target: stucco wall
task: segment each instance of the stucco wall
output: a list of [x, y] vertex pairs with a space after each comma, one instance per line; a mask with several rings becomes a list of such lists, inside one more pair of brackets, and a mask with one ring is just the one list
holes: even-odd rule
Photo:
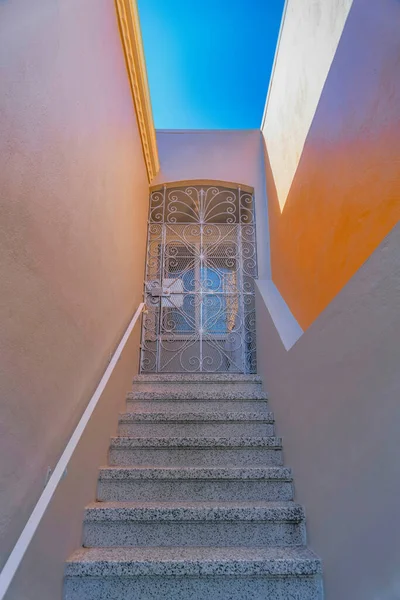
[[6, 596], [6, 600], [62, 600], [62, 593], [65, 561], [68, 556], [82, 545], [82, 538], [84, 511], [85, 506], [95, 500], [99, 466], [107, 464], [110, 436], [117, 434], [117, 413], [126, 411], [126, 391], [131, 388], [132, 374], [138, 367], [138, 345], [140, 337], [140, 321], [138, 321], [132, 333], [76, 449], [69, 463], [66, 476], [59, 484], [51, 502], [28, 549]]
[[53, 467], [78, 421], [142, 295], [148, 192], [146, 173], [113, 2], [109, 0], [14, 0], [0, 3], [0, 164], [0, 324], [1, 408], [0, 425], [0, 566], [13, 546], [44, 486], [47, 468]]
[[356, 272], [398, 221], [400, 217], [400, 76], [400, 40], [399, 36], [400, 6], [398, 0], [383, 0], [377, 3], [366, 0], [307, 0], [303, 2], [289, 0], [263, 130], [265, 139], [271, 244], [272, 278], [302, 328], [307, 328]]
[[278, 434], [284, 437], [285, 464], [294, 468], [296, 499], [306, 506], [309, 543], [323, 560], [327, 600], [397, 600], [400, 596], [400, 523], [398, 517], [400, 490], [400, 403], [399, 341], [400, 337], [399, 301], [400, 297], [400, 225], [396, 226], [368, 260], [289, 351], [285, 350], [261, 297], [257, 293], [257, 344], [259, 372], [263, 375], [271, 409], [275, 414]]
[[287, 0], [285, 8], [274, 68], [262, 129], [264, 135], [268, 142], [269, 157], [274, 175], [277, 194], [281, 210], [285, 204], [321, 94], [339, 42], [353, 0]]
[[245, 184], [254, 188], [257, 226], [258, 258], [259, 277], [270, 278], [268, 217], [267, 209], [263, 138], [259, 130], [171, 131], [159, 130], [156, 135], [160, 161], [160, 172], [151, 184], [196, 179], [211, 179]]

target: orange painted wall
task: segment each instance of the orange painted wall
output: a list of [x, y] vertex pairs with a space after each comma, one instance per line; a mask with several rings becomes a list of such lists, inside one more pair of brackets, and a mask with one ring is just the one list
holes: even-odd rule
[[281, 213], [268, 156], [268, 139], [266, 145], [267, 190], [269, 202], [272, 278], [303, 329], [308, 327], [367, 259], [400, 218], [400, 3], [396, 0], [382, 0], [378, 3], [367, 0], [354, 0], [332, 65], [285, 205]]

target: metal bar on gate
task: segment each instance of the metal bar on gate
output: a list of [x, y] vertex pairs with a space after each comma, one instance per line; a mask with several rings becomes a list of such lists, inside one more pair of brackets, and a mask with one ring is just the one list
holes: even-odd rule
[[[163, 194], [162, 225], [161, 238], [160, 261], [160, 283], [161, 291], [163, 288], [164, 278], [165, 258], [166, 230], [165, 218], [166, 202], [166, 187], [164, 184], [163, 190]], [[156, 358], [156, 364], [157, 372], [161, 372], [161, 368], [162, 332], [163, 307], [162, 296], [159, 296], [159, 318], [157, 335], [156, 350], [157, 355]]]
[[243, 372], [246, 372], [246, 358], [245, 343], [246, 335], [245, 318], [244, 295], [245, 291], [244, 286], [243, 256], [242, 233], [242, 228], [243, 226], [241, 217], [242, 215], [241, 208], [241, 189], [239, 186], [238, 191], [239, 214], [238, 235], [239, 263], [240, 267], [239, 272], [240, 287], [238, 288], [242, 290], [242, 293], [240, 295], [240, 304], [242, 327], [242, 335], [244, 339], [242, 341], [242, 364]]
[[200, 191], [200, 258], [200, 262], [199, 281], [195, 283], [197, 283], [200, 295], [200, 317], [199, 340], [199, 350], [200, 368], [200, 372], [203, 372], [203, 288], [202, 281], [204, 260], [203, 251], [203, 217], [205, 209], [204, 204], [204, 191], [202, 188]]

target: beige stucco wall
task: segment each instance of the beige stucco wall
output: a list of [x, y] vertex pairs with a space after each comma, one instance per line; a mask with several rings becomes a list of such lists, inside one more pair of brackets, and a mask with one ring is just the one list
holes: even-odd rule
[[[0, 567], [13, 546], [44, 486], [47, 467], [53, 467], [78, 421], [142, 295], [148, 192], [146, 173], [113, 3], [109, 0], [39, 0], [32, 2], [15, 0], [0, 3], [1, 96], [0, 101], [0, 324], [0, 398]], [[64, 524], [60, 521], [54, 531], [56, 537]], [[137, 367], [132, 360], [132, 374]]]
[[260, 130], [168, 131], [159, 130], [157, 134], [157, 143], [160, 161], [160, 170], [153, 184], [183, 180], [200, 179], [228, 181], [248, 185], [254, 187], [257, 224], [258, 260], [259, 277], [270, 278], [269, 241], [263, 139]]
[[273, 75], [267, 100], [262, 130], [266, 140], [268, 152], [281, 210], [284, 206], [294, 177], [313, 118], [353, 0], [287, 0]]
[[400, 596], [400, 526], [398, 515], [400, 488], [400, 404], [399, 340], [400, 336], [399, 299], [400, 285], [400, 225], [397, 225], [368, 260], [289, 351], [285, 350], [260, 295], [257, 299], [257, 337], [258, 364], [269, 395], [269, 404], [275, 414], [278, 435], [283, 435], [286, 464], [294, 469], [296, 499], [306, 506], [309, 543], [323, 560], [327, 600], [397, 600]]
[[69, 463], [66, 476], [59, 484], [51, 502], [27, 551], [6, 596], [6, 600], [62, 600], [63, 577], [66, 557], [81, 546], [84, 512], [84, 507], [95, 500], [99, 466], [107, 464], [110, 435], [116, 435], [117, 425], [117, 412], [126, 410], [125, 399], [127, 390], [131, 388], [132, 374], [138, 367], [138, 345], [140, 337], [140, 321], [138, 321], [132, 333], [76, 449]]

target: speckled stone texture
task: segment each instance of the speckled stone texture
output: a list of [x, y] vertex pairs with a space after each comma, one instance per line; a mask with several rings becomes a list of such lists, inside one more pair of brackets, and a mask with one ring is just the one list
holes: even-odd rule
[[208, 400], [194, 399], [192, 400], [182, 399], [146, 400], [140, 399], [134, 400], [127, 396], [127, 410], [131, 412], [162, 412], [167, 415], [185, 412], [201, 412], [206, 415], [211, 414], [216, 410], [223, 411], [256, 413], [261, 416], [267, 413], [267, 404], [266, 400], [257, 400], [238, 398], [239, 399], [231, 398], [230, 400], [212, 399]]
[[176, 412], [172, 414], [143, 412], [137, 413], [126, 413], [119, 416], [118, 436], [147, 437], [164, 437], [168, 435], [175, 437], [214, 437], [218, 436], [227, 437], [238, 437], [243, 436], [250, 437], [273, 436], [275, 432], [273, 414], [269, 413], [262, 415], [250, 412], [220, 411], [215, 411], [206, 414], [199, 412]]
[[210, 577], [165, 576], [151, 577], [80, 577], [68, 576], [66, 579], [64, 600], [202, 600], [206, 598], [210, 600], [321, 600], [323, 596], [321, 576], [283, 577], [242, 577], [232, 576]]
[[65, 600], [101, 599], [126, 600], [165, 598], [172, 600], [201, 599], [206, 592], [211, 599], [238, 600], [267, 598], [271, 600], [321, 600], [322, 592], [319, 559], [305, 548], [129, 548], [119, 549], [104, 548], [77, 551], [66, 565], [67, 582]]
[[283, 461], [282, 451], [278, 448], [258, 447], [206, 447], [187, 447], [183, 446], [166, 448], [150, 447], [138, 447], [133, 449], [125, 448], [120, 449], [110, 448], [109, 461], [110, 465], [117, 465], [126, 466], [135, 465], [142, 466], [149, 465], [165, 467], [178, 467], [193, 466], [200, 467], [212, 464], [216, 466], [245, 466], [282, 465]]
[[179, 503], [173, 503], [94, 503], [86, 509], [85, 516], [83, 545], [87, 547], [140, 546], [217, 546], [223, 538], [225, 546], [284, 546], [305, 545], [304, 513], [301, 507], [291, 502], [285, 503], [260, 502], [256, 503], [209, 503]]
[[214, 385], [220, 383], [253, 383], [262, 385], [262, 381], [260, 376], [255, 374], [241, 374], [219, 373], [213, 374], [142, 374], [134, 376], [133, 381], [134, 384], [145, 383], [145, 384], [152, 383], [209, 383]]
[[293, 488], [290, 470], [283, 468], [220, 468], [195, 468], [191, 467], [174, 469], [168, 468], [120, 468], [101, 468], [97, 491], [97, 500], [102, 501], [152, 501], [156, 499], [163, 502], [178, 501], [257, 501], [261, 500], [274, 501], [289, 501], [293, 499]]
[[66, 566], [64, 600], [204, 600], [205, 595], [214, 600], [323, 600], [320, 560], [306, 548], [305, 511], [293, 501], [293, 483], [291, 470], [282, 466], [282, 439], [275, 436], [274, 418], [267, 408], [267, 400], [259, 377], [227, 374], [209, 375], [156, 375], [135, 377], [133, 391], [127, 398], [127, 412], [119, 416], [118, 436], [111, 440], [108, 465], [100, 469], [96, 501], [86, 508], [83, 535], [84, 547], [71, 557]]
[[85, 510], [85, 522], [122, 521], [135, 521], [158, 522], [159, 520], [176, 522], [187, 521], [207, 521], [211, 522], [228, 521], [275, 521], [301, 523], [305, 517], [303, 507], [293, 502], [260, 502], [180, 502], [165, 503], [157, 502], [135, 503], [131, 502], [123, 503], [91, 503]]
[[301, 547], [280, 548], [272, 547], [257, 548], [195, 547], [147, 547], [149, 548], [104, 548], [82, 549], [75, 552], [66, 563], [66, 575], [95, 577], [101, 575], [108, 577], [119, 576], [145, 576], [154, 575], [177, 576], [181, 575], [194, 576], [221, 576], [226, 575], [245, 576], [269, 575], [274, 577], [312, 575], [321, 574], [320, 561], [309, 549]]
[[109, 454], [109, 465], [119, 465], [123, 466], [136, 465], [149, 465], [170, 467], [181, 466], [206, 466], [210, 464], [221, 466], [282, 465], [283, 461], [281, 439], [275, 437], [253, 438], [157, 438], [136, 438], [123, 437], [112, 439]]
[[128, 396], [129, 400], [136, 400], [147, 401], [164, 399], [165, 400], [211, 400], [215, 401], [224, 400], [237, 400], [241, 399], [254, 400], [267, 400], [267, 395], [258, 386], [254, 388], [248, 388], [247, 384], [243, 384], [242, 389], [235, 389], [235, 386], [231, 384], [214, 386], [212, 385], [194, 384], [187, 386], [177, 384], [167, 387], [161, 384], [149, 384], [144, 390], [130, 392]]
[[219, 411], [214, 408], [214, 411], [206, 414], [200, 411], [190, 412], [177, 412], [174, 414], [166, 414], [163, 412], [140, 412], [124, 413], [120, 415], [119, 422], [130, 423], [150, 423], [152, 424], [160, 422], [178, 422], [182, 423], [203, 422], [220, 424], [226, 422], [234, 422], [245, 423], [248, 421], [253, 422], [274, 423], [273, 413], [269, 412], [262, 415], [256, 412]]

